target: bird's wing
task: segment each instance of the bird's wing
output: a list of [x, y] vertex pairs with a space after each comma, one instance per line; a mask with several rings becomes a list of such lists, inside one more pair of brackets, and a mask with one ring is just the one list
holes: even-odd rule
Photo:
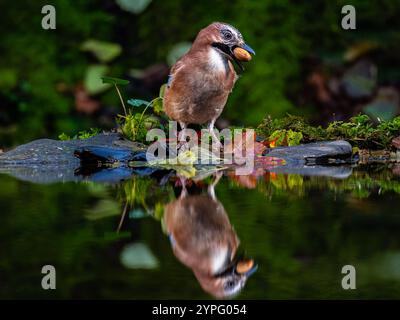
[[170, 73], [168, 77], [167, 85], [168, 89], [171, 85], [173, 80], [174, 80], [174, 75], [183, 67], [183, 63], [180, 58], [174, 65], [171, 69]]

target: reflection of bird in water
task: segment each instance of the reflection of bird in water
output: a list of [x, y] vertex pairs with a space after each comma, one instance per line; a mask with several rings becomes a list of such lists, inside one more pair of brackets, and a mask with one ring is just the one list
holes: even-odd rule
[[184, 185], [180, 197], [166, 206], [164, 215], [165, 223], [175, 255], [182, 263], [191, 268], [203, 289], [216, 297], [223, 297], [235, 295], [242, 289], [247, 279], [256, 269], [253, 260], [235, 259], [235, 255], [238, 247], [239, 241], [223, 206], [215, 197], [214, 188], [219, 179], [208, 187], [208, 194], [189, 195]]

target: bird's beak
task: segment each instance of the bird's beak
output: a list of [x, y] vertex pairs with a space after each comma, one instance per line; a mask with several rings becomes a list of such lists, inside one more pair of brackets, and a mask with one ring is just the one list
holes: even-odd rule
[[[222, 43], [215, 42], [211, 44], [213, 45], [212, 46], [218, 49], [223, 53], [230, 59], [235, 62], [242, 72], [243, 70], [244, 72], [244, 68], [242, 65], [240, 60], [236, 57], [235, 56], [234, 52], [235, 48], [240, 48], [244, 50], [248, 53], [254, 55], [255, 55], [255, 52], [250, 46], [243, 42], [243, 43], [230, 46], [227, 45]], [[249, 61], [250, 59], [246, 60]]]
[[250, 277], [252, 275], [257, 271], [258, 267], [258, 266], [256, 263], [254, 266], [245, 273], [246, 278]]
[[235, 48], [240, 48], [244, 50], [248, 53], [249, 57], [243, 61], [247, 61], [251, 60], [250, 54], [255, 55], [255, 52], [250, 46], [243, 42], [242, 44], [234, 46], [230, 48], [230, 56], [236, 64], [240, 69], [242, 71], [244, 71], [244, 68], [242, 64], [240, 63], [244, 60], [240, 58], [235, 56], [234, 52]]
[[245, 50], [251, 54], [254, 55], [256, 55], [255, 51], [248, 45], [245, 42], [244, 44], [239, 46], [241, 48]]
[[251, 259], [249, 260], [245, 260], [239, 261], [236, 265], [236, 267], [235, 272], [238, 274], [243, 275], [247, 278], [249, 277], [257, 271], [258, 267], [258, 265], [253, 262], [255, 261]]

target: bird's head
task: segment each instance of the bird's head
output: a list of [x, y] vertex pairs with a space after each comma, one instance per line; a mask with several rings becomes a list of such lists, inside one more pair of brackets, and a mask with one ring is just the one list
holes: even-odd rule
[[208, 292], [214, 296], [218, 298], [228, 298], [233, 297], [240, 293], [247, 281], [250, 276], [255, 273], [258, 267], [252, 259], [237, 259], [230, 262], [220, 273], [210, 276], [200, 275], [195, 272], [196, 276], [204, 290]]
[[234, 27], [226, 23], [214, 22], [199, 32], [194, 44], [211, 46], [229, 59], [236, 62], [240, 69], [243, 70], [242, 61], [248, 61], [251, 59], [251, 55], [255, 55], [255, 51], [250, 46], [246, 44], [241, 33]]

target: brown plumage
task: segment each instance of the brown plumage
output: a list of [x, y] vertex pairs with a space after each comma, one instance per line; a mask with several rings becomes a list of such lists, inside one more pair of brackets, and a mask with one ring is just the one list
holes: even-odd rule
[[197, 36], [190, 50], [172, 67], [164, 98], [164, 109], [167, 115], [173, 120], [178, 121], [183, 129], [189, 124], [200, 124], [209, 123], [211, 134], [215, 136], [213, 130], [215, 121], [220, 115], [238, 77], [232, 62], [236, 62], [241, 69], [241, 64], [234, 54], [234, 49], [240, 47], [254, 55], [254, 51], [246, 45], [239, 31], [230, 25], [216, 22], [201, 30]]

